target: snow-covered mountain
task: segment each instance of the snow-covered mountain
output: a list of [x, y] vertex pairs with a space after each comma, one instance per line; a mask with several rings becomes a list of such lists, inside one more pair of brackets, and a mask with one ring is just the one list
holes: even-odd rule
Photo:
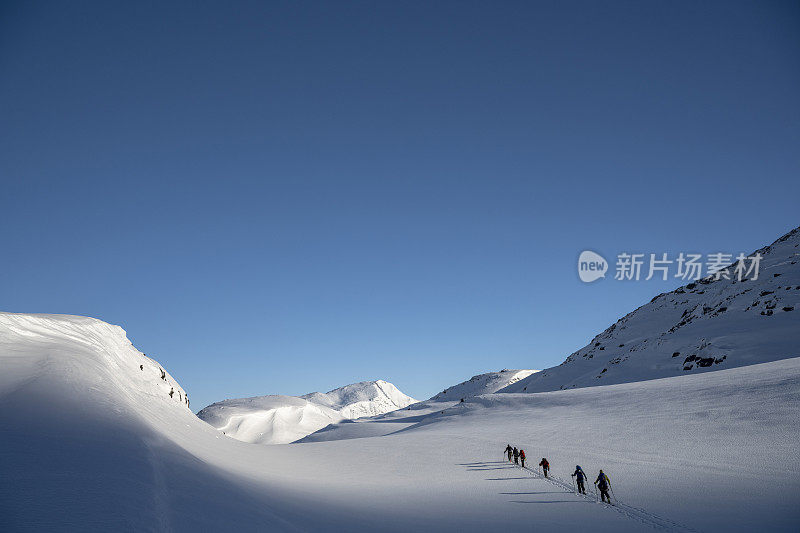
[[210, 405], [199, 412], [198, 417], [217, 429], [232, 437], [245, 442], [261, 444], [283, 444], [295, 441], [328, 425], [342, 420], [343, 416], [335, 410], [298, 397], [276, 395], [227, 400]]
[[335, 389], [324, 394], [316, 392], [301, 397], [316, 404], [325, 406], [340, 412], [343, 417], [349, 419], [355, 419], [367, 416], [375, 416], [406, 407], [418, 401], [403, 393], [391, 383], [381, 380], [360, 382]]
[[800, 228], [796, 228], [771, 244], [757, 251], [762, 257], [758, 279], [715, 279], [711, 276], [655, 297], [652, 301], [621, 318], [584, 347], [569, 356], [561, 365], [541, 371], [505, 388], [501, 392], [537, 392], [629, 382], [724, 369], [800, 356]]
[[498, 372], [490, 372], [474, 376], [468, 380], [448, 388], [432, 397], [429, 401], [459, 401], [463, 398], [467, 398], [484, 394], [489, 394], [494, 393], [527, 377], [539, 371], [536, 370], [514, 370], [504, 369]]
[[282, 444], [294, 442], [329, 425], [343, 420], [384, 414], [413, 404], [416, 400], [399, 391], [392, 383], [381, 380], [351, 384], [325, 393], [316, 392], [299, 397], [273, 395], [249, 398], [227, 400], [207, 406], [198, 413], [198, 417], [228, 435], [243, 442], [265, 444]]

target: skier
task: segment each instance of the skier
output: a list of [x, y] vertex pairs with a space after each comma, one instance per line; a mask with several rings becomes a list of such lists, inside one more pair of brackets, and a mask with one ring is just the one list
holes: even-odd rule
[[542, 458], [541, 462], [539, 464], [542, 468], [545, 477], [548, 477], [549, 465], [549, 463], [546, 458]]
[[578, 493], [586, 494], [585, 486], [585, 482], [586, 476], [585, 474], [579, 465], [576, 465], [575, 471], [571, 476], [576, 478], [577, 483]]
[[594, 483], [600, 491], [602, 501], [611, 504], [609, 493], [610, 484], [610, 480], [606, 474], [604, 474], [603, 470], [600, 470], [597, 478]]
[[505, 450], [506, 453], [508, 457], [508, 461], [510, 461], [512, 460], [512, 456], [513, 450], [509, 443]]
[[515, 464], [519, 464], [519, 452], [517, 448], [515, 446], [513, 449], [513, 454], [514, 462]]
[[523, 449], [520, 449], [520, 459], [522, 468], [525, 468], [525, 457], [526, 459], [525, 453]]

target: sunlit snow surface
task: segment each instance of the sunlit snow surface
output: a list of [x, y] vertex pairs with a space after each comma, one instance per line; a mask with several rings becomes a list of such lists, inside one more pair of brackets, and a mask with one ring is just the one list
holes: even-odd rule
[[[453, 403], [431, 402], [352, 425], [368, 434], [372, 426], [396, 424], [397, 431], [383, 436], [265, 447], [232, 440], [197, 418], [174, 392], [183, 391], [167, 372], [162, 380], [158, 364], [136, 351], [119, 328], [91, 319], [61, 316], [0, 314], [0, 531], [231, 531], [348, 531], [370, 529], [381, 531], [576, 531], [639, 531], [651, 529], [717, 531], [796, 531], [800, 522], [798, 438], [800, 434], [800, 359], [795, 358], [727, 370], [609, 386], [531, 394], [491, 394]], [[601, 467], [610, 475], [616, 497], [628, 507], [612, 508], [583, 498], [500, 461], [507, 442], [525, 449], [532, 464], [546, 455], [556, 476], [564, 480], [578, 463], [593, 477]]]
[[513, 370], [505, 369], [498, 372], [492, 372], [474, 376], [468, 380], [453, 386], [449, 387], [431, 398], [430, 401], [460, 401], [460, 399], [485, 394], [491, 394], [516, 383], [537, 372], [537, 370]]
[[326, 393], [313, 393], [298, 397], [274, 395], [230, 400], [215, 403], [201, 410], [198, 417], [226, 434], [243, 442], [265, 444], [284, 444], [296, 441], [329, 425], [340, 421], [384, 414], [414, 404], [416, 400], [399, 391], [394, 385], [382, 380], [362, 382], [345, 386]]

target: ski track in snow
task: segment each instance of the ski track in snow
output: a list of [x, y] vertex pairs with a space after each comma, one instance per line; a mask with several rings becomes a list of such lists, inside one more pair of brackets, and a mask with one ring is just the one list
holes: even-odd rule
[[[614, 504], [612, 505], [599, 501], [600, 496], [596, 489], [587, 489], [587, 494], [578, 494], [575, 486], [552, 474], [545, 477], [541, 471], [508, 462], [515, 467], [525, 471], [535, 478], [542, 480], [580, 498], [597, 503], [624, 515], [629, 518], [640, 522], [658, 530], [698, 533], [696, 530], [642, 509], [622, 503], [612, 494]], [[586, 482], [588, 486], [588, 477]]]
[[158, 525], [160, 531], [172, 532], [173, 530], [170, 519], [169, 491], [158, 453], [158, 448], [157, 444], [146, 439], [143, 441], [147, 451], [147, 460], [152, 470], [153, 482], [153, 507]]

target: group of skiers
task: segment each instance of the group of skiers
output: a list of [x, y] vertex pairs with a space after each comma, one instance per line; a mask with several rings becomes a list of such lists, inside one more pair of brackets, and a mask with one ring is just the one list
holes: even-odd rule
[[523, 468], [525, 467], [525, 460], [526, 458], [524, 450], [520, 449], [519, 450], [515, 447], [512, 448], [509, 443], [504, 453], [507, 454], [508, 460], [511, 461], [513, 460], [514, 464], [520, 464], [520, 460]]
[[[509, 462], [513, 460], [514, 464], [521, 464], [524, 469], [525, 465], [526, 456], [524, 450], [513, 447], [509, 444], [506, 448], [504, 453], [507, 454]], [[549, 463], [546, 458], [542, 458], [541, 462], [538, 465], [542, 467], [545, 477], [549, 476], [548, 475], [549, 469]]]
[[[595, 482], [594, 482], [599, 492], [603, 502], [611, 503], [611, 499], [609, 493], [611, 486], [609, 477], [601, 469]], [[509, 462], [513, 460], [514, 464], [521, 464], [524, 469], [525, 465], [525, 454], [524, 450], [512, 447], [509, 443], [503, 453], [507, 455]], [[576, 465], [575, 470], [570, 476], [576, 479], [578, 493], [586, 495], [585, 481], [588, 477], [579, 465]], [[539, 464], [542, 468], [543, 474], [547, 479], [550, 467], [548, 460], [543, 457]]]

